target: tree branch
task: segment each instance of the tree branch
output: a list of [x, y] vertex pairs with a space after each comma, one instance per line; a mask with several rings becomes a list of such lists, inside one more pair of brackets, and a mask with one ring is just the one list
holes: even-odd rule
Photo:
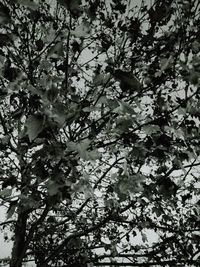
[[128, 266], [126, 267], [133, 266], [139, 266], [143, 267], [148, 266], [164, 266], [168, 265], [173, 267], [174, 266], [179, 266], [176, 264], [192, 264], [198, 267], [200, 262], [198, 262], [194, 260], [182, 261], [173, 260], [169, 260], [167, 261], [160, 261], [144, 263], [136, 263], [126, 262], [128, 263], [120, 262], [103, 262], [93, 263], [95, 267], [96, 266]]
[[16, 221], [15, 220], [11, 220], [9, 221], [2, 222], [1, 221], [0, 226], [6, 225], [12, 223], [16, 223]]

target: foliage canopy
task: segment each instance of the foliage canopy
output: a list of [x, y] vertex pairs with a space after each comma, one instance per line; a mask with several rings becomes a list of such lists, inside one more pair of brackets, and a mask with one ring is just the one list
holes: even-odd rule
[[[197, 199], [199, 191], [199, 167], [200, 141], [199, 137], [200, 71], [200, 28], [199, 1], [162, 0], [158, 1], [80, 0], [53, 0], [49, 1], [29, 0], [0, 0], [0, 149], [0, 188], [1, 205], [7, 208], [7, 220], [1, 223], [2, 231], [12, 231], [13, 248], [11, 257], [9, 261], [10, 267], [21, 267], [23, 262], [33, 258], [38, 267], [58, 266], [59, 262], [65, 266], [87, 266], [111, 264], [106, 259], [112, 259], [112, 265], [119, 265], [122, 257], [123, 265], [140, 266], [199, 266], [199, 203]], [[149, 230], [158, 236], [156, 243], [149, 244]], [[142, 243], [135, 244], [134, 236], [142, 235]]]

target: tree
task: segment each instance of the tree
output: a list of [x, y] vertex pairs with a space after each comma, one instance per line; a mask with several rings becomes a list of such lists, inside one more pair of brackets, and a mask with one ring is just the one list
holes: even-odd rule
[[[0, 0], [0, 62], [1, 66], [0, 93], [1, 102], [0, 123], [1, 189], [0, 193], [1, 205], [7, 208], [7, 220], [1, 224], [3, 231], [13, 231], [13, 250], [9, 261], [10, 267], [21, 267], [23, 262], [34, 259], [38, 267], [55, 266], [86, 266], [100, 265], [141, 266], [198, 266], [200, 249], [199, 244], [199, 203], [197, 199], [199, 188], [199, 108], [199, 53], [200, 49], [199, 30], [199, 1], [186, 1], [164, 0], [156, 1], [139, 1], [137, 6], [134, 1], [74, 0], [33, 1], [29, 0]], [[147, 230], [153, 230], [158, 236], [157, 242], [149, 246]], [[133, 239], [138, 233], [142, 235], [143, 244], [134, 244]], [[128, 259], [120, 264], [119, 258]]]

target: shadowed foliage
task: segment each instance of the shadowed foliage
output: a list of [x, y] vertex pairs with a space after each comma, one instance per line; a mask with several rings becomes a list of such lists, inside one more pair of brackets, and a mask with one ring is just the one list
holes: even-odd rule
[[[2, 210], [6, 210], [6, 221], [0, 224], [2, 231], [12, 233], [13, 248], [11, 257], [7, 261], [10, 267], [22, 267], [23, 262], [34, 260], [37, 267], [59, 266], [82, 267], [103, 266], [200, 266], [199, 227], [199, 152], [200, 56], [199, 1], [193, 0], [178, 1], [172, 0], [149, 1], [113, 0], [57, 0], [45, 1], [33, 0], [0, 0], [0, 175], [0, 197]], [[151, 240], [152, 234], [156, 236], [154, 244]]]

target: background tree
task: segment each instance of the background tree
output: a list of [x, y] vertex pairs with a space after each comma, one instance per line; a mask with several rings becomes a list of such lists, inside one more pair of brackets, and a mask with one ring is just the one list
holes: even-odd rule
[[[61, 264], [67, 266], [108, 265], [111, 261], [104, 261], [105, 258], [112, 259], [112, 265], [121, 265], [119, 258], [126, 259], [123, 265], [142, 266], [186, 266], [199, 266], [199, 203], [197, 199], [199, 188], [198, 178], [199, 174], [199, 56], [200, 47], [199, 32], [199, 1], [153, 1], [121, 1], [85, 1], [78, 0], [60, 1], [0, 0], [0, 62], [1, 66], [0, 93], [1, 102], [0, 123], [1, 189], [0, 193], [1, 205], [7, 207], [7, 221], [1, 224], [3, 230], [10, 229], [13, 233], [13, 250], [9, 261], [10, 267], [21, 267], [23, 262], [33, 258], [38, 267], [57, 266]], [[152, 230], [159, 236], [156, 243], [149, 246], [147, 230]], [[142, 234], [143, 245], [133, 244], [133, 237]]]

